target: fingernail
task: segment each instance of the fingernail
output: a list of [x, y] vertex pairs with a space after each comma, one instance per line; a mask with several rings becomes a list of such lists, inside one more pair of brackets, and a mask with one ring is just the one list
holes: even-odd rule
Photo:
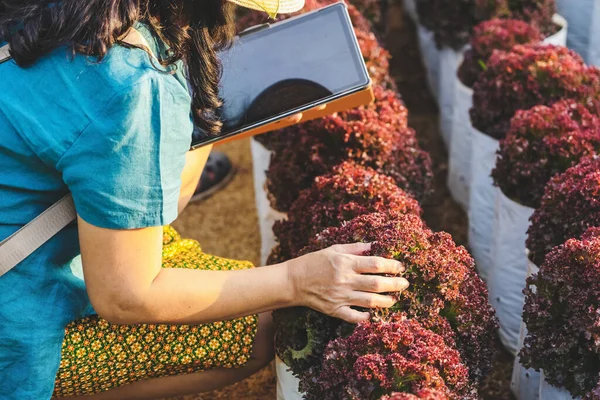
[[403, 264], [401, 262], [397, 262], [398, 272], [404, 272], [405, 269]]
[[409, 282], [406, 280], [402, 278], [398, 278], [401, 279], [402, 279], [399, 283], [399, 291], [402, 291], [408, 288], [409, 286]]

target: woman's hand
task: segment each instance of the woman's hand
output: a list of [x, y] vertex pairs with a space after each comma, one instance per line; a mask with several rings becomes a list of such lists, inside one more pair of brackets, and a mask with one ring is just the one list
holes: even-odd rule
[[327, 249], [312, 253], [287, 262], [288, 273], [291, 281], [297, 303], [309, 307], [326, 314], [353, 323], [357, 323], [369, 318], [369, 313], [355, 310], [351, 306], [370, 308], [388, 308], [394, 305], [397, 301], [394, 296], [378, 294], [388, 292], [400, 292], [406, 289], [409, 284], [406, 279], [399, 277], [388, 277], [374, 274], [386, 274], [397, 275], [403, 272], [404, 268], [400, 262], [379, 257], [372, 257], [360, 256], [370, 249], [371, 245], [364, 243], [335, 245]]
[[[301, 122], [303, 118], [303, 113], [298, 113], [296, 114], [281, 120], [287, 124], [291, 124], [292, 125], [297, 124]], [[328, 104], [325, 104], [318, 106], [311, 110], [312, 111], [322, 111], [326, 109], [327, 105]]]

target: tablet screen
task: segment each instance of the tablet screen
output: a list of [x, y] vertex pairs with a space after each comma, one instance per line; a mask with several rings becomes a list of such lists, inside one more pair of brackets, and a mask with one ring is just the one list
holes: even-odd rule
[[[236, 131], [241, 132], [248, 127], [306, 105], [365, 86], [370, 82], [345, 6], [340, 3], [318, 11], [272, 25], [267, 28], [236, 38], [232, 48], [220, 55], [224, 67], [220, 87], [220, 95], [224, 103], [221, 116], [224, 126], [220, 137]], [[207, 137], [198, 131], [194, 138], [195, 143]]]

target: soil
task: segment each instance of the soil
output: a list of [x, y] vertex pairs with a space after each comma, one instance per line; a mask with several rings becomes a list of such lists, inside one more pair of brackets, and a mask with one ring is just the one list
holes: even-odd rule
[[[442, 230], [451, 233], [456, 243], [467, 245], [467, 217], [461, 208], [452, 199], [446, 185], [446, 179], [448, 162], [446, 149], [438, 129], [438, 112], [436, 104], [428, 90], [417, 42], [415, 25], [404, 14], [399, 0], [394, 0], [386, 11], [386, 22], [385, 32], [382, 36], [386, 47], [392, 54], [391, 71], [409, 111], [409, 124], [417, 131], [421, 146], [430, 153], [433, 159], [435, 176], [435, 193], [424, 205], [424, 218], [432, 229], [438, 231]], [[190, 205], [174, 225], [183, 235], [200, 241], [204, 250], [221, 256], [258, 262], [260, 242], [255, 208], [249, 142], [246, 140], [226, 145], [222, 149], [231, 157], [238, 169], [238, 175], [228, 187], [202, 203]], [[275, 385], [274, 368], [272, 364], [250, 378], [222, 390], [170, 399], [177, 400], [244, 399], [250, 400], [275, 399]], [[479, 391], [485, 400], [507, 400], [513, 398], [510, 392], [510, 381], [513, 357], [499, 346], [499, 352], [493, 370]]]

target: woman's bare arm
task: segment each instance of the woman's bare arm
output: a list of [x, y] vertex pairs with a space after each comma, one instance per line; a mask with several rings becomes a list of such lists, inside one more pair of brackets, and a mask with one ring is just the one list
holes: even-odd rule
[[79, 230], [84, 272], [87, 288], [92, 304], [100, 316], [112, 322], [124, 324], [143, 323], [163, 323], [196, 324], [226, 319], [289, 306], [307, 306], [354, 323], [364, 319], [369, 315], [355, 310], [349, 306], [376, 307], [389, 307], [395, 303], [394, 297], [376, 294], [403, 290], [409, 284], [402, 278], [392, 278], [364, 274], [383, 273], [398, 274], [402, 268], [398, 262], [375, 257], [355, 256], [369, 249], [369, 244], [360, 244], [337, 246], [278, 265], [239, 271], [209, 271], [161, 268], [162, 244], [162, 227], [131, 230], [114, 230], [95, 227], [79, 218]]
[[180, 194], [178, 206], [178, 212], [181, 213], [185, 208], [194, 194], [200, 180], [201, 175], [213, 146], [209, 145], [195, 150], [189, 151], [186, 155], [186, 161], [181, 176], [181, 180], [182, 184], [180, 190]]

